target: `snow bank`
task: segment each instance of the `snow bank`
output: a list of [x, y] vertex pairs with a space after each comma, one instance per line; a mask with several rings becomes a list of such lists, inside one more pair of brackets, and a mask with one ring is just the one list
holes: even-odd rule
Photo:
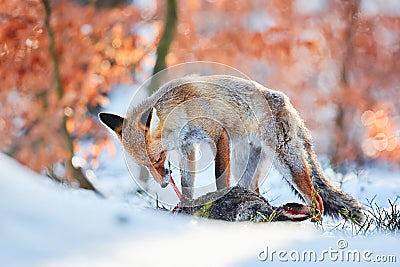
[[[279, 223], [261, 224], [217, 222], [170, 214], [146, 208], [129, 206], [126, 202], [116, 199], [101, 199], [89, 191], [74, 189], [53, 183], [48, 179], [32, 172], [8, 157], [0, 153], [0, 266], [179, 266], [260, 266], [269, 264], [271, 260], [276, 263], [284, 259], [278, 259], [276, 253], [264, 261], [259, 260], [266, 256], [265, 251], [293, 250], [314, 250], [321, 254], [322, 250], [332, 248], [338, 250], [338, 236], [327, 235], [317, 231], [310, 222], [300, 223]], [[370, 238], [344, 239], [350, 249], [371, 250], [376, 255], [396, 254], [399, 243], [397, 239], [381, 237]], [[325, 264], [330, 263], [330, 259], [324, 259]], [[308, 260], [301, 265], [309, 265]]]

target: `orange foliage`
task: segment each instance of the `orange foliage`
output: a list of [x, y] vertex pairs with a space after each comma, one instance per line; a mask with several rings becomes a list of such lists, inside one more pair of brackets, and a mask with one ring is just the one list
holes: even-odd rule
[[[135, 34], [132, 29], [138, 22], [146, 22], [141, 17], [140, 11], [134, 6], [130, 5], [114, 8], [96, 9], [93, 4], [84, 6], [72, 1], [49, 1], [53, 4], [50, 24], [55, 36], [55, 42], [59, 63], [63, 93], [62, 100], [58, 98], [54, 76], [54, 61], [49, 51], [49, 37], [45, 25], [45, 8], [40, 0], [21, 1], [0, 1], [0, 72], [1, 86], [0, 95], [1, 107], [0, 129], [4, 134], [0, 141], [2, 151], [10, 154], [36, 171], [52, 168], [53, 163], [64, 162], [72, 157], [68, 141], [61, 128], [63, 118], [67, 118], [66, 127], [72, 139], [74, 148], [79, 151], [79, 139], [93, 137], [97, 142], [90, 151], [86, 152], [90, 158], [94, 159], [100, 154], [102, 145], [110, 143], [105, 131], [101, 130], [96, 118], [89, 112], [89, 108], [106, 105], [108, 100], [106, 95], [114, 84], [133, 82], [132, 71], [139, 69], [141, 60], [149, 56], [147, 52], [156, 50], [154, 41], [149, 41]], [[156, 23], [150, 19], [148, 23]]]

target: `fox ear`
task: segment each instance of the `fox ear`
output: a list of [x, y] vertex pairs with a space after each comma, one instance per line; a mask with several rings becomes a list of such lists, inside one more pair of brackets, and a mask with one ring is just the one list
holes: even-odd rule
[[158, 128], [160, 123], [160, 120], [157, 114], [157, 110], [154, 108], [153, 107], [151, 114], [151, 118], [149, 127], [150, 131], [151, 134], [155, 132]]
[[157, 114], [157, 110], [153, 107], [145, 112], [142, 116], [141, 119], [142, 127], [150, 132], [150, 135], [154, 135], [156, 133], [159, 126], [160, 120]]
[[106, 113], [99, 113], [98, 117], [101, 122], [110, 129], [117, 134], [117, 136], [121, 141], [122, 135], [122, 133], [124, 118], [114, 114]]

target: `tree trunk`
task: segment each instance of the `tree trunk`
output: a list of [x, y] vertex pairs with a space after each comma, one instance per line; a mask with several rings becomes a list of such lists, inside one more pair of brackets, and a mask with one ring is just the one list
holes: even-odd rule
[[343, 97], [347, 94], [351, 86], [349, 76], [350, 78], [350, 63], [352, 60], [354, 45], [354, 37], [358, 27], [358, 22], [357, 18], [359, 10], [359, 1], [357, 0], [350, 4], [348, 15], [349, 17], [349, 21], [348, 28], [346, 32], [346, 37], [345, 48], [342, 59], [342, 64], [339, 83], [339, 90], [338, 95], [340, 100], [336, 104], [336, 115], [334, 129], [334, 140], [331, 149], [331, 159], [333, 166], [337, 167], [346, 161], [346, 155], [351, 151], [351, 155], [360, 155], [360, 148], [353, 145], [348, 135], [352, 126], [351, 119], [354, 115], [354, 110], [349, 108], [353, 105], [348, 105], [345, 100], [342, 101]]
[[[51, 15], [52, 10], [50, 0], [42, 0], [45, 10], [45, 26], [49, 40], [49, 52], [52, 60], [53, 66], [53, 78], [55, 82], [55, 88], [58, 98], [60, 104], [62, 101], [64, 90], [62, 82], [58, 55], [56, 49], [55, 39], [55, 35], [50, 23]], [[81, 169], [76, 168], [72, 163], [72, 158], [74, 155], [74, 150], [72, 137], [68, 131], [66, 126], [67, 120], [67, 116], [62, 112], [63, 115], [61, 124], [59, 128], [65, 139], [64, 139], [69, 151], [70, 156], [65, 165], [73, 179], [78, 182], [80, 187], [86, 189], [92, 190], [99, 194], [100, 194], [94, 187], [92, 184], [83, 173]], [[60, 110], [65, 107], [60, 106]]]

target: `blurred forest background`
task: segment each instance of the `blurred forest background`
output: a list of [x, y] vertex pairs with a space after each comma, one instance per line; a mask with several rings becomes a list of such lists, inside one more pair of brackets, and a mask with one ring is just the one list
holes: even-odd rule
[[[92, 168], [96, 168], [97, 158], [104, 148], [112, 154], [115, 149], [108, 133], [97, 121], [97, 112], [109, 102], [108, 95], [112, 88], [121, 84], [139, 85], [154, 73], [168, 66], [189, 61], [200, 60], [218, 62], [234, 67], [267, 87], [283, 91], [288, 94], [314, 136], [314, 142], [318, 153], [328, 155], [334, 167], [348, 162], [363, 164], [375, 161], [389, 162], [397, 168], [400, 157], [400, 5], [398, 0], [354, 0], [350, 1], [332, 0], [208, 0], [77, 0], [73, 1], [41, 0], [0, 0], [0, 129], [3, 134], [0, 143], [2, 152], [10, 155], [37, 172], [44, 172], [56, 179], [66, 179], [85, 188], [93, 187], [74, 161], [74, 154], [83, 155]], [[83, 150], [82, 142], [90, 142]]]

